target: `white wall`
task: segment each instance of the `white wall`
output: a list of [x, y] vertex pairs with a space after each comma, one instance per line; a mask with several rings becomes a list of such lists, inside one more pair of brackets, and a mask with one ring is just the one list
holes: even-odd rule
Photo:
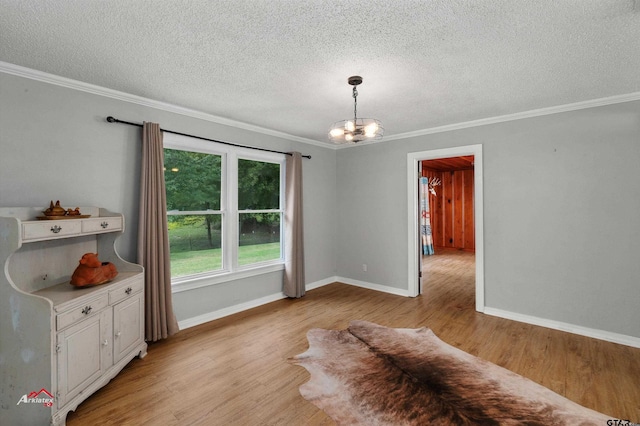
[[[165, 128], [243, 144], [286, 150], [296, 149], [314, 157], [304, 163], [307, 284], [338, 277], [407, 290], [407, 216], [406, 153], [483, 143], [484, 179], [485, 302], [487, 307], [640, 338], [640, 219], [640, 191], [637, 168], [640, 163], [640, 102], [630, 102], [343, 149], [337, 151], [227, 126], [163, 110], [20, 77], [0, 72], [0, 206], [46, 206], [50, 200], [60, 199], [65, 206], [94, 205], [125, 213], [128, 228], [116, 247], [124, 258], [135, 262], [136, 226], [140, 152], [138, 128], [104, 122], [108, 114], [133, 122], [156, 121]], [[179, 320], [186, 320], [278, 293], [281, 288], [281, 271], [175, 294], [174, 303]], [[368, 272], [362, 272], [362, 263], [368, 264]]]
[[[336, 154], [334, 150], [232, 127], [167, 111], [0, 72], [0, 207], [48, 206], [49, 201], [59, 199], [64, 207], [93, 205], [124, 213], [126, 221], [126, 232], [116, 243], [120, 255], [127, 260], [135, 262], [136, 252], [141, 128], [107, 123], [104, 119], [110, 115], [131, 122], [153, 121], [168, 129], [236, 143], [284, 151], [297, 150], [313, 156], [311, 160], [304, 160], [304, 215], [306, 238], [306, 283], [313, 283], [335, 276], [335, 222]], [[280, 292], [282, 287], [282, 272], [277, 272], [174, 294], [174, 308], [180, 321]]]
[[[640, 212], [640, 188], [638, 169], [640, 162], [640, 101], [618, 104], [385, 142], [338, 151], [338, 239], [336, 247], [338, 276], [380, 285], [406, 289], [408, 274], [406, 254], [407, 240], [407, 213], [406, 153], [483, 143], [484, 193], [485, 304], [491, 308], [629, 336], [640, 337]], [[362, 263], [368, 263], [368, 272], [362, 272]]]

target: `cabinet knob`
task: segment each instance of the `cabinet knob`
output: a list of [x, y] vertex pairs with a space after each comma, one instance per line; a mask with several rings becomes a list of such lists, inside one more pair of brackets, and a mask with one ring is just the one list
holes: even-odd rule
[[108, 346], [108, 340], [105, 339], [102, 343], [103, 346]]
[[116, 333], [115, 332], [115, 337], [120, 337], [122, 333], [119, 331]]
[[129, 286], [125, 291], [126, 294], [129, 295], [131, 294], [132, 290], [131, 286], [130, 288]]
[[60, 226], [56, 225], [55, 225], [53, 226], [52, 226], [50, 230], [55, 234], [59, 233], [60, 232], [62, 228]]
[[104, 229], [106, 229], [109, 225], [109, 223], [105, 221], [101, 223], [100, 226]]
[[88, 306], [86, 306], [81, 312], [86, 315], [87, 315], [91, 312], [92, 308], [90, 305]]

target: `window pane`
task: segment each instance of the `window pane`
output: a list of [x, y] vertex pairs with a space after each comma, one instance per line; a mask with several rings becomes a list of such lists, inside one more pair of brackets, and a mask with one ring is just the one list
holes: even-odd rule
[[240, 233], [239, 238], [238, 261], [238, 265], [246, 265], [281, 258], [280, 247], [280, 229], [281, 213], [243, 213], [239, 214], [239, 225]]
[[209, 215], [168, 215], [168, 222], [170, 253], [171, 271], [172, 278], [221, 269], [222, 265], [221, 232], [221, 215], [217, 214]]
[[280, 205], [279, 195], [280, 191], [280, 165], [275, 163], [270, 163], [240, 159], [238, 161], [238, 210], [245, 210], [279, 209]]
[[221, 156], [217, 155], [169, 149], [164, 149], [165, 181], [166, 185], [167, 211], [187, 211], [220, 210], [221, 176]]

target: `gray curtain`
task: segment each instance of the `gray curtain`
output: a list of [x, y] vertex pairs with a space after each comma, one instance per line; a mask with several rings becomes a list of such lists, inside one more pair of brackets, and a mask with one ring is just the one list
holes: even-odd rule
[[145, 339], [151, 342], [166, 338], [179, 330], [172, 303], [170, 264], [166, 208], [166, 199], [164, 175], [164, 158], [162, 134], [159, 124], [144, 122], [143, 127], [143, 134], [142, 141], [143, 149], [141, 174], [138, 239], [138, 261], [145, 269]]
[[287, 297], [298, 298], [305, 295], [305, 273], [303, 236], [302, 179], [302, 155], [298, 152], [293, 152], [292, 155], [287, 155], [286, 161], [285, 198], [285, 267], [283, 291]]

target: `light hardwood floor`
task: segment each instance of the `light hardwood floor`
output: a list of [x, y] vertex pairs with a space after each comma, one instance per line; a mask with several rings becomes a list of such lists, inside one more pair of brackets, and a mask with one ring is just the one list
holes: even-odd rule
[[133, 360], [117, 377], [67, 416], [68, 425], [331, 425], [332, 421], [320, 410], [300, 396], [297, 388], [310, 378], [305, 369], [288, 363], [287, 358], [305, 351], [307, 347], [306, 332], [311, 328], [344, 329], [352, 319], [362, 319], [393, 327], [429, 327], [445, 342], [525, 376], [580, 404], [615, 417], [640, 422], [640, 349], [615, 344], [489, 316], [475, 312], [473, 254], [457, 251], [442, 251], [424, 260], [427, 272], [424, 294], [416, 298], [406, 298], [337, 283], [309, 291], [303, 299], [279, 301], [182, 331], [168, 340], [149, 345], [147, 358]]

